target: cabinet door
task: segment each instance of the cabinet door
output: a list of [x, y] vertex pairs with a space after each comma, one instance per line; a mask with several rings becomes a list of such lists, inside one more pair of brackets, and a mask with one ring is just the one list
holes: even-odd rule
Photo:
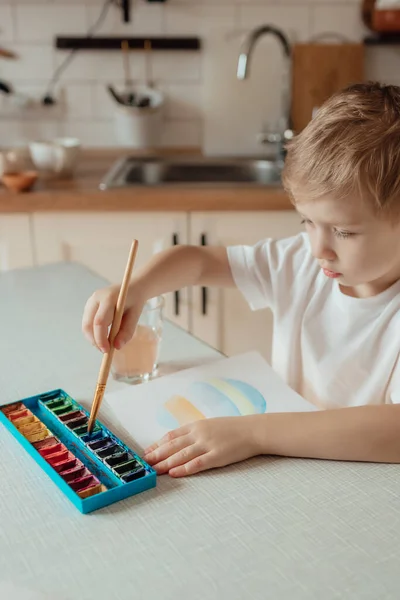
[[[131, 242], [135, 237], [139, 242], [139, 246], [135, 268], [145, 263], [153, 254], [174, 244], [187, 244], [187, 213], [116, 213], [57, 213], [35, 214], [33, 218], [34, 243], [38, 264], [71, 261], [81, 263], [113, 283], [120, 283], [123, 276]], [[172, 294], [166, 295], [166, 303], [165, 316], [186, 329], [189, 323], [188, 308], [188, 291], [183, 289], [178, 295]]]
[[[192, 289], [192, 305], [191, 332], [228, 356], [251, 350], [258, 350], [269, 362], [271, 355], [272, 330], [273, 326], [271, 310], [252, 311], [238, 289]], [[241, 244], [252, 245], [259, 241], [268, 237], [282, 238], [297, 234], [302, 230], [299, 217], [295, 211], [272, 211], [270, 212], [248, 212], [196, 213], [191, 215], [190, 231], [191, 235], [190, 240], [192, 244], [206, 243], [210, 245], [218, 245], [227, 246]]]
[[17, 268], [33, 267], [33, 254], [30, 218], [28, 214], [16, 214], [14, 215], [0, 215], [0, 271], [2, 272]]

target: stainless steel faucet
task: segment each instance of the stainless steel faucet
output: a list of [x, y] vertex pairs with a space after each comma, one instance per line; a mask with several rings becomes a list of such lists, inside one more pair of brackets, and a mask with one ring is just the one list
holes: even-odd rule
[[271, 34], [277, 38], [283, 50], [285, 59], [285, 73], [283, 73], [284, 84], [282, 87], [282, 94], [281, 98], [282, 106], [282, 115], [278, 131], [268, 131], [264, 128], [257, 137], [261, 144], [273, 143], [277, 145], [277, 154], [279, 158], [284, 158], [285, 151], [284, 146], [285, 142], [293, 137], [294, 134], [292, 126], [291, 111], [291, 48], [288, 40], [282, 31], [271, 25], [264, 25], [252, 30], [245, 39], [242, 45], [238, 61], [237, 72], [237, 79], [244, 80], [249, 77], [251, 57], [255, 47], [256, 43], [262, 36]]

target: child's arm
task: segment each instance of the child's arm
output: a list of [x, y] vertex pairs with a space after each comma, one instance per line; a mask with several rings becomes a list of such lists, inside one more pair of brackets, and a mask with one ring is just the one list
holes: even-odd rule
[[[143, 267], [134, 271], [127, 297], [125, 311], [120, 330], [115, 339], [115, 348], [121, 348], [132, 336], [144, 304], [150, 298], [188, 286], [196, 285], [205, 286], [233, 287], [234, 283], [229, 264], [226, 247], [217, 247], [177, 246], [156, 255]], [[115, 285], [97, 291], [90, 297], [85, 307], [82, 323], [82, 328], [89, 341], [105, 353], [109, 348], [108, 338], [108, 328], [112, 321], [120, 287]]]
[[339, 460], [396, 463], [400, 462], [400, 405], [385, 405], [352, 407], [303, 413], [291, 413], [271, 414], [267, 424], [267, 415], [262, 415], [265, 423], [259, 422], [259, 440], [266, 453], [287, 456]]
[[159, 442], [146, 451], [145, 458], [160, 473], [168, 472], [173, 476], [178, 477], [193, 474], [200, 471], [233, 463], [261, 454], [336, 460], [400, 463], [400, 405], [381, 405], [356, 407], [301, 413], [281, 413], [210, 419], [196, 422], [171, 432]]

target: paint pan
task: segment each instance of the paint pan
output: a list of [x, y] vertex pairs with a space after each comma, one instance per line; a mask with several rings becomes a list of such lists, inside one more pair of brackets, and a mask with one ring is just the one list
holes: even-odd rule
[[104, 463], [111, 468], [113, 468], [117, 466], [132, 460], [134, 459], [133, 455], [127, 452], [124, 452], [116, 454], [104, 459]]
[[44, 457], [47, 462], [52, 465], [52, 466], [68, 459], [70, 455], [69, 450], [65, 448], [60, 451], [53, 454], [48, 455]]
[[87, 418], [86, 414], [75, 419], [73, 419], [65, 423], [65, 424], [69, 429], [74, 430], [80, 428], [85, 425], [87, 428], [88, 420], [88, 416]]
[[122, 481], [125, 483], [129, 483], [144, 476], [146, 474], [146, 470], [143, 466], [139, 466], [138, 468], [125, 475], [121, 476]]
[[68, 457], [66, 460], [53, 464], [52, 466], [57, 472], [61, 474], [62, 472], [66, 470], [71, 469], [77, 466], [78, 460], [75, 456], [70, 453], [68, 453]]
[[68, 483], [73, 481], [77, 479], [91, 474], [87, 468], [83, 465], [79, 465], [71, 469], [66, 470], [60, 473], [61, 477]]
[[109, 436], [105, 436], [101, 438], [101, 439], [89, 442], [86, 444], [88, 448], [97, 453], [98, 450], [105, 449], [105, 448], [110, 446], [111, 445], [115, 445], [115, 441], [110, 437]]
[[92, 434], [86, 434], [80, 437], [81, 441], [85, 444], [87, 444], [94, 441], [102, 439], [105, 437], [103, 432], [99, 426], [99, 431], [92, 432]]
[[32, 414], [28, 409], [24, 408], [23, 409], [16, 411], [8, 413], [8, 419], [12, 422], [14, 422], [20, 419], [28, 416]]
[[60, 393], [60, 391], [58, 390], [54, 390], [54, 391], [43, 394], [39, 396], [38, 401], [47, 404], [51, 401], [59, 399], [63, 397]]
[[[87, 424], [80, 427], [74, 429], [73, 432], [76, 435], [80, 437], [83, 436], [88, 435], [88, 426]], [[100, 426], [96, 424], [93, 429], [93, 433], [97, 433], [97, 432], [101, 431], [101, 430]]]
[[73, 481], [69, 484], [72, 489], [76, 492], [80, 491], [86, 488], [91, 487], [100, 483], [98, 479], [91, 474], [88, 475], [77, 479]]
[[2, 413], [6, 416], [13, 412], [19, 411], [25, 408], [25, 405], [21, 402], [17, 402], [6, 406], [2, 408]]
[[52, 446], [59, 443], [59, 441], [55, 436], [51, 436], [44, 440], [34, 443], [33, 444], [36, 450], [40, 451], [50, 446]]
[[26, 416], [25, 416], [13, 421], [13, 422], [17, 428], [18, 429], [22, 428], [21, 427], [30, 423], [38, 422], [40, 420], [31, 413]]
[[77, 410], [63, 414], [60, 417], [59, 415], [59, 420], [63, 422], [64, 423], [66, 423], [71, 420], [79, 417], [80, 416], [84, 416], [84, 414], [83, 412], [79, 410]]
[[74, 410], [75, 406], [71, 403], [65, 403], [65, 404], [56, 408], [52, 410], [53, 414], [57, 416], [58, 417]]
[[78, 492], [77, 492], [80, 498], [83, 499], [99, 494], [99, 493], [107, 491], [107, 488], [103, 485], [99, 483], [97, 485], [91, 486], [88, 487]]
[[[51, 445], [42, 448], [38, 450], [41, 456], [45, 458], [45, 457], [50, 456], [63, 450], [67, 448], [61, 443], [56, 443]], [[51, 439], [53, 438], [49, 438], [47, 439]]]
[[52, 435], [50, 431], [45, 427], [42, 430], [36, 433], [25, 435], [26, 439], [32, 443], [35, 442], [43, 440], [48, 437]]
[[121, 464], [113, 468], [113, 471], [119, 476], [128, 474], [128, 473], [133, 471], [139, 467], [140, 466], [138, 462], [134, 459], [127, 462]]
[[114, 454], [119, 454], [123, 452], [123, 448], [119, 445], [115, 443], [110, 445], [104, 449], [98, 450], [96, 453], [98, 457], [102, 460], [112, 456]]
[[45, 426], [36, 416], [34, 422], [25, 424], [20, 427], [18, 427], [19, 431], [25, 436], [31, 434], [36, 433], [45, 428]]
[[56, 409], [64, 405], [65, 405], [66, 399], [63, 397], [58, 396], [55, 400], [45, 401], [45, 404], [46, 408], [47, 408], [53, 412], [55, 408]]

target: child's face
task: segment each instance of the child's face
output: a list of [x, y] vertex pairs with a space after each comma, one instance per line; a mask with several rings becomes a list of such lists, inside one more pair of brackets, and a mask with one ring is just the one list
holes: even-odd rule
[[297, 203], [296, 207], [300, 215], [304, 219], [313, 255], [318, 261], [326, 276], [337, 278], [341, 285], [352, 289], [347, 290], [349, 294], [364, 297], [378, 294], [400, 278], [400, 219], [394, 222], [377, 218], [367, 204], [359, 199], [341, 199], [324, 198], [316, 201]]

